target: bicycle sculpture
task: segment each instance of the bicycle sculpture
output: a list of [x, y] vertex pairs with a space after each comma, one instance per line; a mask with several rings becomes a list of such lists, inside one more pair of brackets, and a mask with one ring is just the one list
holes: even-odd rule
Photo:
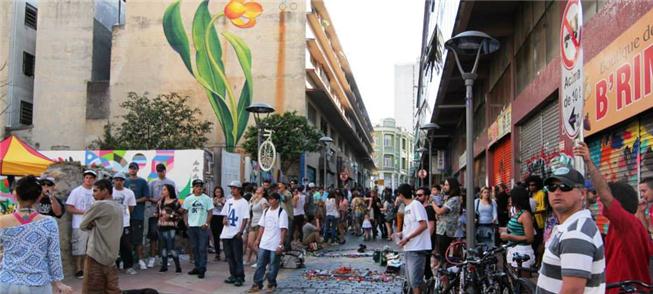
[[265, 141], [259, 146], [258, 153], [258, 157], [260, 166], [263, 171], [270, 171], [274, 165], [276, 157], [276, 150], [271, 138], [272, 134], [272, 130], [267, 130], [267, 128], [264, 132]]

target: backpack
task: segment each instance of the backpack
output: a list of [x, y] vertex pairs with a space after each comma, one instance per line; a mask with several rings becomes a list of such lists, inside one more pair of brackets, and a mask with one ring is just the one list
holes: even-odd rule
[[[284, 209], [280, 206], [279, 205], [278, 217], [280, 217], [280, 215], [283, 210]], [[267, 213], [267, 212], [270, 208], [269, 207], [265, 209], [263, 216], [264, 219], [265, 217]]]
[[291, 250], [281, 254], [283, 255], [281, 257], [280, 264], [281, 268], [296, 269], [305, 267], [304, 263], [305, 251], [303, 250]]

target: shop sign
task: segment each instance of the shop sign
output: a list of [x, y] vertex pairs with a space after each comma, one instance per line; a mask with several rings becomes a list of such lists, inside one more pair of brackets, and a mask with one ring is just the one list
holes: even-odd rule
[[511, 125], [512, 127], [511, 118], [511, 105], [509, 105], [501, 111], [496, 120], [492, 123], [488, 129], [488, 140], [490, 145], [494, 143], [500, 139], [507, 134], [511, 133]]
[[581, 115], [583, 112], [583, 51], [581, 42], [582, 36], [582, 10], [580, 0], [569, 0], [564, 11], [561, 24], [560, 39], [561, 69], [561, 79], [562, 115], [562, 119], [563, 129], [570, 138], [576, 138], [580, 132], [581, 126]]
[[653, 107], [653, 9], [642, 17], [585, 65], [585, 73], [587, 88], [585, 99], [585, 134], [590, 135], [623, 121]]
[[466, 151], [465, 151], [460, 155], [459, 160], [459, 169], [461, 169], [465, 167], [466, 165]]

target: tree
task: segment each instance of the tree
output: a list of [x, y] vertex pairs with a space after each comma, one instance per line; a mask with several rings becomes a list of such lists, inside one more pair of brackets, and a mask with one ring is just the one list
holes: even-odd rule
[[[300, 116], [295, 112], [286, 112], [281, 115], [277, 114], [271, 115], [261, 121], [264, 128], [269, 129], [273, 131], [271, 138], [277, 153], [280, 157], [281, 170], [286, 171], [294, 164], [298, 163], [302, 153], [307, 152], [316, 152], [319, 148], [319, 139], [321, 135], [318, 129], [309, 124], [307, 118]], [[245, 140], [242, 146], [245, 150], [253, 159], [258, 160], [257, 131], [256, 126], [249, 126], [245, 134]]]
[[192, 149], [203, 148], [208, 140], [206, 135], [211, 129], [212, 123], [208, 121], [202, 121], [196, 118], [202, 114], [199, 108], [190, 108], [189, 103], [190, 97], [180, 95], [176, 93], [162, 94], [153, 99], [149, 98], [146, 92], [141, 96], [131, 91], [126, 101], [119, 105], [127, 111], [122, 117], [122, 122], [117, 126], [109, 121], [104, 127], [104, 133], [102, 137], [92, 143], [91, 148], [106, 149], [146, 149]]

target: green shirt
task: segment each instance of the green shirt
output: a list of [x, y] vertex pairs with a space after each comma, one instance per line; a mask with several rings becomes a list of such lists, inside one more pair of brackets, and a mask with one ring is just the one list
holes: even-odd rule
[[188, 227], [199, 227], [206, 224], [207, 217], [210, 212], [214, 207], [213, 202], [207, 195], [203, 194], [199, 196], [192, 194], [185, 198], [182, 208], [187, 211], [188, 215]]

